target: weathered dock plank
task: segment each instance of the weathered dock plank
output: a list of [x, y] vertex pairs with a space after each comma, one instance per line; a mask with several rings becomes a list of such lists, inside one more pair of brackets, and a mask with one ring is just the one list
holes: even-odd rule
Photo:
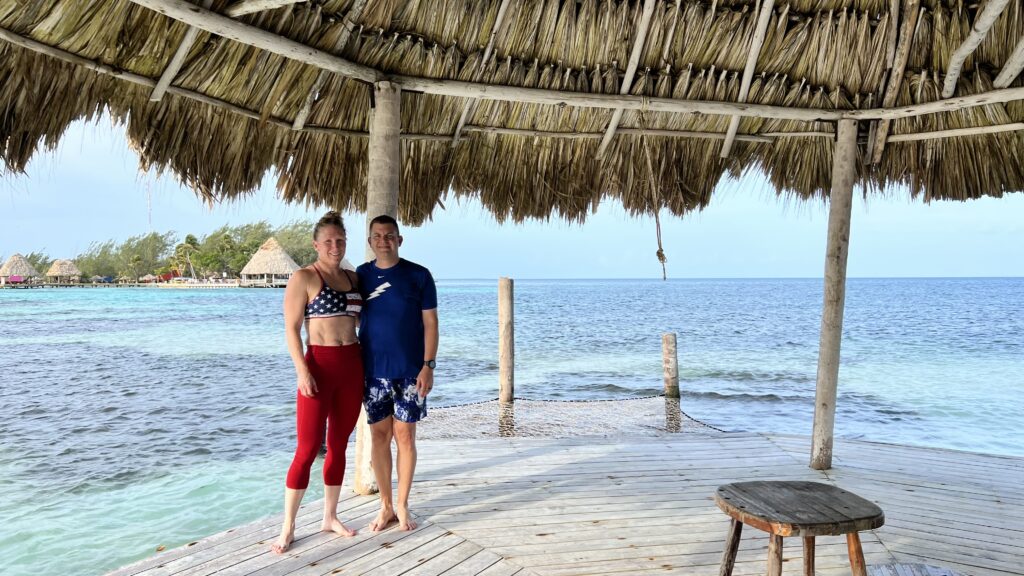
[[[459, 576], [559, 576], [656, 574], [717, 575], [729, 520], [711, 500], [718, 484], [759, 479], [820, 481], [835, 484], [875, 502], [886, 512], [886, 526], [861, 534], [867, 564], [920, 562], [947, 567], [972, 576], [1020, 575], [1024, 550], [1024, 459], [843, 440], [836, 442], [833, 470], [817, 471], [808, 468], [809, 438], [785, 435], [726, 434], [646, 438], [509, 438], [421, 441], [418, 475], [413, 494], [414, 511], [421, 525], [415, 532], [365, 530], [378, 505], [373, 497], [345, 496], [339, 516], [361, 533], [350, 539], [319, 531], [319, 501], [305, 505], [300, 513], [296, 543], [286, 555], [276, 556], [267, 549], [279, 529], [280, 517], [265, 519], [150, 558], [115, 572], [119, 576], [253, 575], [266, 576], [330, 575]], [[768, 542], [766, 534], [745, 529], [734, 572], [738, 576], [764, 573]], [[849, 574], [846, 539], [821, 537], [817, 543], [816, 575]], [[799, 571], [803, 552], [799, 538], [785, 540], [783, 554], [786, 573]]]

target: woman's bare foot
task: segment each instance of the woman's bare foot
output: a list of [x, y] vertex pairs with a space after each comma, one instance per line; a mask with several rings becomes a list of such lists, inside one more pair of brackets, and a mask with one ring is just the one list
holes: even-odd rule
[[279, 537], [271, 546], [272, 551], [277, 554], [282, 554], [288, 550], [293, 542], [294, 538], [294, 525], [290, 527], [282, 527], [282, 531]]
[[382, 507], [378, 515], [368, 526], [370, 530], [374, 532], [384, 530], [389, 524], [397, 519], [396, 515], [392, 509], [388, 507]]
[[417, 527], [417, 523], [411, 517], [406, 507], [395, 506], [395, 510], [399, 523], [399, 529], [405, 531], [413, 530]]
[[347, 527], [339, 520], [335, 517], [324, 520], [321, 527], [321, 531], [328, 532], [333, 532], [341, 536], [350, 537], [356, 535], [356, 531]]

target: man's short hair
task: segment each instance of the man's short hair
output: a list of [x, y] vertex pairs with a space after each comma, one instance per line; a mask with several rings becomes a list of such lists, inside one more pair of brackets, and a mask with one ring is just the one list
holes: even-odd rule
[[394, 226], [396, 233], [400, 233], [398, 224], [395, 218], [385, 214], [376, 217], [371, 220], [368, 229], [372, 229], [373, 225], [376, 224], [390, 225]]

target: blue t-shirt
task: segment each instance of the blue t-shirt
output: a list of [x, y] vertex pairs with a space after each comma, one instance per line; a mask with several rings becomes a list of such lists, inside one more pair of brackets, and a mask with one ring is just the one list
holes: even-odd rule
[[357, 268], [359, 287], [364, 299], [361, 315], [359, 335], [363, 353], [365, 376], [377, 378], [405, 378], [416, 377], [422, 368], [424, 360], [424, 326], [422, 316], [423, 311], [437, 309], [436, 287], [429, 269], [401, 258], [395, 266], [385, 269], [377, 268], [375, 261], [364, 263]]

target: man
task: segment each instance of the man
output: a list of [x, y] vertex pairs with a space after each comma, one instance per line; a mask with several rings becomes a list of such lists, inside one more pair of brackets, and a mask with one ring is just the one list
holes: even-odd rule
[[[417, 527], [410, 514], [408, 503], [417, 457], [415, 441], [416, 423], [426, 415], [426, 399], [432, 388], [438, 340], [437, 300], [435, 283], [428, 269], [398, 256], [403, 239], [394, 218], [382, 214], [371, 221], [368, 242], [376, 258], [358, 267], [359, 285], [364, 297], [359, 336], [362, 344], [365, 375], [364, 401], [371, 431], [371, 463], [380, 492], [381, 511], [369, 526], [371, 531], [381, 531], [396, 519], [401, 530], [411, 530]], [[398, 492], [396, 501], [392, 501], [392, 439], [397, 445]]]

